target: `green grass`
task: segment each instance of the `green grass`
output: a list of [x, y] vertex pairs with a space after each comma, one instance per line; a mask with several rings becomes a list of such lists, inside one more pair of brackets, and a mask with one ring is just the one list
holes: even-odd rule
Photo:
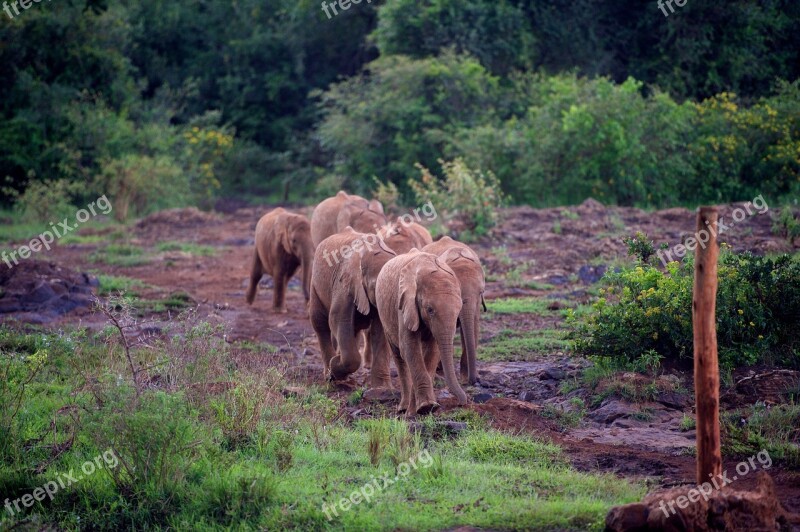
[[190, 295], [182, 291], [178, 291], [162, 299], [153, 300], [151, 299], [142, 299], [134, 300], [132, 304], [135, 309], [138, 316], [143, 316], [151, 314], [157, 314], [169, 312], [177, 312], [187, 309], [193, 305], [193, 301]]
[[[723, 452], [738, 456], [752, 455], [766, 449], [773, 461], [794, 467], [800, 466], [800, 409], [800, 405], [793, 402], [788, 404], [775, 405], [768, 408], [762, 403], [758, 403], [750, 408], [727, 413], [723, 418], [724, 431], [722, 444]], [[746, 419], [746, 423], [742, 424], [741, 419]]]
[[479, 359], [487, 361], [520, 361], [535, 360], [542, 354], [566, 350], [570, 343], [563, 338], [564, 332], [554, 329], [543, 329], [521, 333], [509, 330], [503, 330], [498, 335], [485, 345], [482, 345], [478, 351]]
[[171, 241], [160, 243], [156, 246], [156, 250], [160, 252], [178, 251], [196, 256], [212, 256], [217, 253], [218, 249], [211, 246], [200, 245], [195, 243]]
[[520, 298], [506, 298], [490, 300], [486, 302], [488, 311], [497, 314], [528, 314], [547, 315], [554, 313], [547, 308], [553, 301], [544, 298], [528, 297], [522, 297]]
[[98, 295], [103, 296], [123, 292], [129, 296], [136, 296], [138, 290], [144, 287], [144, 283], [140, 280], [128, 277], [99, 274], [97, 277], [99, 282]]
[[113, 266], [131, 267], [146, 264], [150, 262], [150, 258], [142, 248], [128, 244], [110, 244], [95, 251], [89, 256], [89, 260]]
[[[286, 397], [274, 391], [289, 383], [276, 367], [262, 368], [252, 375], [227, 364], [227, 345], [210, 325], [190, 324], [177, 344], [134, 352], [134, 362], [169, 360], [174, 392], [147, 387], [136, 399], [125, 373], [127, 361], [108, 339], [108, 330], [93, 336], [82, 333], [22, 333], [0, 326], [0, 369], [11, 363], [24, 372], [23, 357], [47, 349], [46, 366], [23, 392], [22, 408], [0, 440], [0, 492], [13, 500], [103, 453], [110, 438], [126, 463], [157, 464], [156, 468], [141, 467], [120, 487], [103, 471], [59, 492], [55, 499], [21, 513], [20, 521], [34, 515], [43, 528], [80, 529], [135, 528], [139, 529], [392, 530], [440, 530], [464, 526], [492, 529], [601, 529], [609, 507], [640, 499], [645, 487], [609, 475], [574, 471], [561, 449], [551, 442], [489, 429], [483, 416], [465, 408], [422, 421], [431, 424], [437, 419], [463, 420], [469, 428], [457, 434], [413, 434], [404, 420], [381, 417], [354, 422], [339, 415], [347, 398], [331, 399], [312, 387], [303, 397]], [[387, 476], [392, 485], [379, 484], [369, 501], [325, 513], [322, 504], [332, 505]], [[228, 393], [199, 395], [186, 382], [220, 382], [234, 383]], [[66, 442], [74, 434], [75, 443], [50, 462], [49, 444]], [[57, 414], [64, 406], [79, 403], [80, 418]], [[2, 511], [0, 529], [13, 528], [21, 523]], [[173, 355], [178, 346], [192, 356], [184, 368]], [[0, 394], [16, 394], [20, 388], [0, 388]], [[44, 440], [30, 448], [29, 443], [44, 436]]]

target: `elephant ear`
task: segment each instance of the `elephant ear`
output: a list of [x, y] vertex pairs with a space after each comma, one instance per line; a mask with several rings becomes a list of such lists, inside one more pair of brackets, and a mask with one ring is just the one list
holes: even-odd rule
[[369, 203], [369, 209], [373, 211], [381, 214], [385, 214], [383, 206], [381, 202], [377, 200], [371, 200]]
[[419, 327], [420, 318], [416, 303], [417, 282], [416, 279], [416, 269], [411, 263], [401, 270], [399, 284], [399, 290], [400, 294], [399, 301], [399, 309], [402, 313], [403, 317], [403, 322], [407, 329], [413, 332], [417, 331]]
[[361, 265], [359, 261], [351, 261], [341, 265], [340, 269], [339, 282], [344, 283], [348, 290], [352, 296], [358, 312], [364, 315], [369, 315], [370, 309], [370, 304], [363, 280]]
[[[397, 253], [386, 245], [383, 239], [379, 238], [378, 240], [378, 244], [381, 249], [386, 252], [394, 256], [397, 256]], [[378, 253], [380, 252], [375, 252]]]

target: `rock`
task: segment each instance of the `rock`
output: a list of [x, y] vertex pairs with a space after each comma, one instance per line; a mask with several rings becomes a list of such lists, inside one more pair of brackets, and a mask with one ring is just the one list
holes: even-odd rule
[[752, 530], [791, 530], [793, 525], [800, 523], [800, 515], [792, 514], [782, 506], [776, 494], [773, 480], [765, 471], [758, 471], [756, 490], [750, 491], [741, 491], [728, 487], [722, 490], [713, 489], [707, 484], [709, 492], [706, 496], [695, 486], [683, 486], [657, 491], [647, 495], [641, 503], [634, 503], [612, 508], [606, 516], [606, 531], [650, 530], [657, 531], [694, 530], [698, 531], [713, 530], [747, 531]]
[[370, 402], [383, 403], [397, 402], [400, 398], [400, 391], [387, 388], [370, 388], [363, 394], [363, 399]]
[[529, 402], [533, 402], [539, 398], [537, 393], [532, 391], [524, 391], [519, 394], [519, 399], [523, 401]]
[[492, 399], [493, 395], [489, 393], [479, 393], [473, 396], [473, 402], [480, 404], [485, 403]]
[[562, 380], [566, 378], [566, 372], [562, 369], [558, 367], [550, 367], [552, 368], [547, 368], [542, 371], [540, 378], [543, 380], [547, 379], [552, 380]]
[[657, 402], [667, 407], [675, 409], [682, 410], [691, 405], [691, 399], [685, 394], [681, 394], [673, 391], [671, 392], [660, 392], [656, 400]]
[[578, 272], [578, 277], [583, 284], [593, 284], [599, 281], [607, 271], [607, 266], [603, 265], [594, 266], [588, 265], [583, 265]]
[[617, 419], [634, 415], [636, 411], [632, 406], [619, 400], [608, 399], [601, 404], [601, 407], [590, 413], [586, 416], [590, 419], [599, 423], [609, 424]]
[[649, 507], [641, 503], [633, 503], [612, 508], [607, 515], [606, 520], [606, 531], [635, 532], [644, 531], [648, 530], [648, 523]]

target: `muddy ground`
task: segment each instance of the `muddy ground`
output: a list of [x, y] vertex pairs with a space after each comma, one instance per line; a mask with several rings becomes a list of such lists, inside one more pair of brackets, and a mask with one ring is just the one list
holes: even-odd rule
[[[308, 320], [298, 281], [293, 279], [287, 297], [288, 314], [274, 314], [271, 310], [271, 279], [265, 278], [252, 308], [245, 303], [255, 223], [270, 207], [251, 207], [225, 201], [214, 214], [188, 209], [161, 212], [137, 222], [120, 235], [118, 229], [84, 227], [77, 243], [55, 245], [53, 250], [0, 275], [0, 319], [37, 323], [50, 328], [80, 325], [97, 329], [104, 320], [86, 305], [86, 291], [97, 290], [97, 283], [83, 273], [123, 276], [141, 280], [145, 286], [135, 289], [141, 299], [162, 300], [178, 294], [202, 315], [227, 325], [229, 342], [247, 341], [272, 344], [277, 352], [265, 356], [281, 358], [299, 381], [324, 385], [317, 343]], [[466, 388], [475, 401], [468, 407], [486, 415], [495, 427], [547, 437], [564, 447], [577, 469], [612, 472], [625, 477], [650, 479], [654, 486], [674, 486], [694, 480], [694, 431], [680, 430], [684, 414], [692, 415], [692, 396], [666, 392], [645, 406], [611, 398], [592, 406], [577, 426], [569, 427], [541, 414], [549, 407], [570, 411], [570, 398], [582, 394], [579, 388], [563, 394], [562, 381], [574, 382], [588, 362], [559, 349], [525, 356], [521, 361], [479, 361], [480, 386]], [[486, 298], [534, 296], [553, 300], [553, 309], [590, 301], [589, 287], [607, 270], [628, 259], [622, 238], [643, 230], [656, 244], [678, 245], [695, 227], [695, 213], [679, 208], [647, 213], [639, 209], [606, 207], [590, 199], [578, 207], [545, 209], [520, 207], [503, 210], [501, 222], [488, 236], [473, 246], [482, 258], [488, 275]], [[796, 252], [786, 240], [772, 234], [770, 213], [752, 215], [733, 225], [722, 238], [738, 251], [750, 250], [756, 253]], [[502, 330], [527, 331], [565, 328], [563, 317], [557, 312], [543, 316], [535, 314], [486, 314], [482, 321], [481, 344], [490, 343]], [[112, 266], [92, 256], [112, 241], [146, 249], [143, 265]], [[777, 467], [770, 469], [785, 507], [800, 513], [800, 471]], [[753, 403], [778, 385], [767, 379], [725, 404], [728, 408]], [[214, 248], [212, 256], [199, 256], [188, 251], [157, 251], [156, 245], [166, 242], [186, 242]], [[346, 382], [330, 387], [330, 394], [343, 398], [365, 385], [366, 372], [362, 369]], [[371, 401], [392, 403], [393, 398], [376, 395], [355, 406], [344, 406], [344, 414], [354, 417], [371, 415]], [[691, 391], [691, 372], [674, 369], [666, 376]], [[155, 328], [171, 317], [169, 311], [144, 312]], [[440, 381], [440, 398], [445, 412], [454, 405]], [[737, 480], [737, 488], [755, 487], [755, 474]], [[721, 206], [722, 219], [730, 223], [732, 211], [742, 205]], [[790, 383], [798, 375], [785, 374], [778, 377]], [[725, 466], [732, 471], [738, 460], [727, 460]]]

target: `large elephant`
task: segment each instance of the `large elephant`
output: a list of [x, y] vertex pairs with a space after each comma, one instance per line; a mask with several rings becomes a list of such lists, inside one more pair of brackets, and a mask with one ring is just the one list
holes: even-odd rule
[[441, 360], [447, 385], [460, 404], [467, 404], [467, 397], [460, 385], [454, 369], [454, 340], [456, 324], [462, 307], [460, 285], [454, 271], [436, 256], [414, 249], [389, 261], [378, 276], [376, 287], [377, 307], [389, 346], [394, 356], [402, 386], [401, 400], [398, 411], [410, 414], [426, 414], [438, 408], [432, 380], [441, 355]]
[[425, 227], [415, 222], [405, 222], [402, 217], [398, 217], [395, 221], [385, 225], [378, 230], [378, 235], [383, 239], [387, 246], [394, 250], [397, 254], [403, 254], [408, 252], [414, 248], [421, 249], [425, 246], [433, 242], [431, 235]]
[[274, 286], [273, 307], [276, 312], [286, 312], [284, 300], [286, 288], [289, 280], [299, 268], [302, 268], [302, 284], [305, 301], [309, 301], [311, 273], [315, 248], [312, 242], [309, 221], [305, 216], [291, 213], [282, 208], [277, 208], [262, 217], [257, 224], [255, 234], [255, 246], [252, 263], [250, 283], [246, 296], [247, 304], [252, 304], [255, 298], [259, 281], [264, 274], [272, 276]]
[[480, 316], [481, 307], [485, 312], [486, 308], [484, 299], [485, 283], [484, 272], [477, 254], [468, 246], [445, 236], [439, 240], [424, 247], [423, 251], [436, 255], [454, 271], [460, 283], [462, 300], [463, 304], [459, 318], [461, 333], [462, 350], [460, 370], [462, 378], [467, 380], [470, 385], [478, 383], [477, 366], [477, 347], [479, 338]]
[[336, 196], [323, 200], [314, 210], [311, 217], [311, 228], [312, 240], [316, 246], [326, 238], [340, 232], [349, 226], [362, 233], [374, 233], [387, 222], [381, 203], [376, 200], [369, 201], [362, 197], [348, 194], [343, 191], [339, 191]]
[[348, 226], [344, 231], [324, 239], [318, 246], [315, 254], [311, 285], [310, 318], [321, 348], [326, 377], [341, 379], [354, 372], [361, 366], [361, 355], [358, 350], [357, 333], [367, 329], [367, 349], [372, 353], [371, 382], [372, 387], [391, 387], [388, 350], [383, 329], [376, 306], [376, 283], [379, 272], [388, 261], [397, 255], [373, 234], [358, 233]]

